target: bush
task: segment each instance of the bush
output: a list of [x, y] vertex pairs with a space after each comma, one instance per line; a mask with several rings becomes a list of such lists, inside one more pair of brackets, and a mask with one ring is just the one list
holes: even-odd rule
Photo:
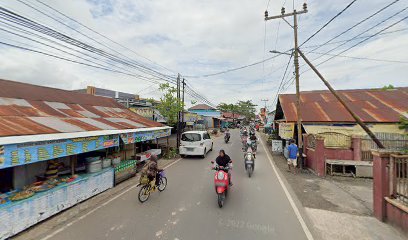
[[163, 156], [163, 158], [168, 159], [172, 159], [177, 157], [178, 156], [177, 151], [177, 149], [175, 148], [170, 148]]

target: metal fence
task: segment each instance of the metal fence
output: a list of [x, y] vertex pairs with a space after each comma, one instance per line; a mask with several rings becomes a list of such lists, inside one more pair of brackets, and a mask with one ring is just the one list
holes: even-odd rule
[[408, 206], [408, 155], [391, 155], [390, 160], [389, 170], [390, 188], [390, 196], [395, 199]]
[[352, 141], [351, 136], [345, 134], [334, 132], [324, 132], [322, 133], [316, 134], [324, 139], [324, 146], [327, 148], [331, 148], [350, 149], [351, 147]]
[[[403, 134], [393, 133], [386, 133], [376, 132], [378, 133], [374, 133], [387, 150], [393, 150], [397, 151], [406, 150], [408, 149], [408, 136]], [[374, 149], [378, 149], [377, 145], [375, 143], [369, 136], [366, 136], [362, 138], [361, 148], [362, 152], [362, 160], [371, 161], [373, 158], [371, 151]]]

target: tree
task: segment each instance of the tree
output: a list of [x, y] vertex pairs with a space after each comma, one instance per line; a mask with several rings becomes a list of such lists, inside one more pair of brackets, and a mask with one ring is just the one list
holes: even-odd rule
[[400, 118], [400, 124], [399, 128], [402, 129], [404, 129], [407, 133], [408, 131], [408, 113], [406, 114], [407, 116], [403, 116], [403, 114]]
[[220, 111], [227, 112], [231, 112], [235, 114], [239, 114], [246, 117], [248, 119], [255, 117], [256, 107], [255, 103], [254, 105], [251, 100], [247, 100], [249, 101], [239, 101], [235, 104], [220, 103], [217, 107]]
[[182, 101], [178, 102], [177, 99], [177, 88], [172, 86], [171, 87], [169, 83], [160, 84], [159, 90], [162, 92], [162, 96], [160, 99], [160, 103], [157, 107], [158, 111], [167, 119], [167, 124], [171, 126], [175, 126], [177, 123], [177, 119], [178, 113], [179, 111], [183, 111], [184, 107]]

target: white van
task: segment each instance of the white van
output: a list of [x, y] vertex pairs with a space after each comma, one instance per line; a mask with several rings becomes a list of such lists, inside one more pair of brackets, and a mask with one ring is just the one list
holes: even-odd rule
[[207, 131], [189, 131], [182, 133], [181, 137], [180, 148], [180, 155], [183, 157], [188, 155], [189, 156], [202, 156], [204, 159], [208, 152], [213, 150], [213, 141]]

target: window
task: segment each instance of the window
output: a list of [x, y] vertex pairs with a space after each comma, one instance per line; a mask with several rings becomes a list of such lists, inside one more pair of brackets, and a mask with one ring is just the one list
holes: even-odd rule
[[204, 136], [203, 138], [206, 139], [211, 139], [210, 135], [208, 133], [204, 133], [203, 137]]
[[181, 140], [183, 141], [190, 142], [201, 141], [201, 135], [196, 133], [184, 133], [182, 136]]

